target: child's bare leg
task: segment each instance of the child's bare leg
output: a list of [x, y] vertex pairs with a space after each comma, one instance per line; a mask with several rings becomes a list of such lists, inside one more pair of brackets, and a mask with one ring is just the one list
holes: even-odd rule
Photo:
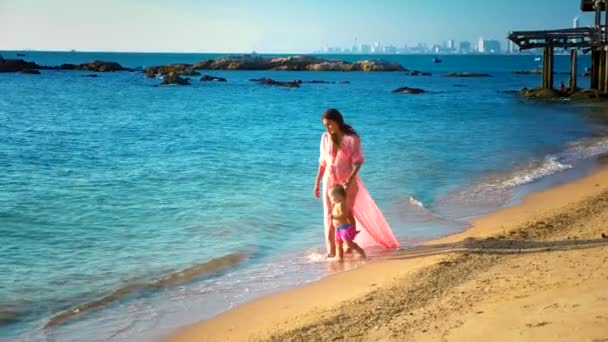
[[335, 228], [333, 224], [331, 224], [326, 236], [329, 247], [327, 257], [331, 258], [335, 257], [336, 253], [335, 229]]
[[336, 244], [338, 255], [339, 260], [343, 260], [344, 256], [343, 247], [342, 242], [340, 242], [336, 241]]
[[347, 246], [351, 249], [356, 251], [361, 257], [362, 258], [366, 258], [366, 255], [364, 251], [357, 243], [352, 240], [348, 240], [347, 242]]
[[[351, 214], [348, 219], [351, 223], [354, 229], [356, 230], [356, 222], [354, 217], [355, 216]], [[346, 244], [344, 253], [349, 254], [353, 253], [351, 247], [347, 244]], [[352, 214], [352, 211], [351, 212]]]

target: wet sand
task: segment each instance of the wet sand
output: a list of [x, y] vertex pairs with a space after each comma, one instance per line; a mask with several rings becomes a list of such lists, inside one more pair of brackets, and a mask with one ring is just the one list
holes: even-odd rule
[[582, 179], [526, 197], [520, 204], [474, 220], [470, 229], [400, 253], [389, 260], [370, 262], [352, 271], [335, 274], [309, 285], [264, 297], [242, 305], [213, 318], [178, 330], [166, 339], [173, 341], [488, 341], [608, 341], [608, 167], [604, 167]]

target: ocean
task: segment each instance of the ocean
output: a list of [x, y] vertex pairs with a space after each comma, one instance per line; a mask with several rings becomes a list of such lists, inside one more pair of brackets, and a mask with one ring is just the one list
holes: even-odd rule
[[[323, 260], [322, 203], [313, 197], [324, 109], [336, 107], [360, 134], [366, 162], [359, 173], [404, 247], [465, 229], [471, 218], [519, 201], [524, 195], [580, 176], [594, 166], [594, 158], [608, 151], [605, 110], [600, 105], [528, 101], [509, 91], [539, 86], [540, 75], [513, 75], [513, 70], [529, 70], [539, 66], [533, 55], [484, 56], [445, 56], [439, 65], [426, 55], [394, 55], [381, 57], [412, 69], [431, 72], [433, 76], [406, 76], [402, 73], [247, 71], [201, 71], [229, 79], [224, 83], [192, 81], [192, 87], [158, 87], [160, 80], [146, 78], [142, 72], [99, 73], [97, 78], [84, 77], [91, 72], [43, 70], [41, 75], [0, 73], [0, 341], [56, 341], [146, 341], [180, 327], [210, 317], [239, 304], [268, 293], [314, 281], [342, 268]], [[1, 51], [2, 57], [22, 58], [46, 65], [89, 62], [95, 59], [115, 61], [132, 68], [171, 63], [191, 63], [221, 55], [200, 54], [45, 52]], [[334, 80], [337, 84], [305, 84], [296, 89], [261, 86], [248, 80], [263, 77], [282, 80]], [[445, 78], [443, 72], [488, 72], [493, 78]], [[427, 90], [420, 95], [394, 94], [390, 91], [403, 85]], [[568, 72], [568, 56], [556, 56], [556, 72]], [[375, 57], [344, 55], [330, 58], [357, 60]], [[586, 55], [579, 59], [580, 72], [590, 64]], [[556, 85], [567, 82], [568, 75], [556, 74]], [[588, 79], [580, 77], [579, 85], [588, 86]]]

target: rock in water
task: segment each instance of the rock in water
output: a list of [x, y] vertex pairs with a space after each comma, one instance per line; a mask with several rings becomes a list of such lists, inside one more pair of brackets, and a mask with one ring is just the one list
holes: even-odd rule
[[563, 97], [563, 94], [558, 91], [554, 89], [542, 88], [528, 89], [524, 88], [521, 92], [523, 96], [528, 97], [526, 98], [548, 99], [554, 99], [558, 98]]
[[41, 74], [40, 71], [39, 71], [35, 69], [25, 69], [21, 71], [21, 73], [26, 74], [32, 74], [37, 75]]
[[400, 64], [377, 60], [370, 60], [360, 61], [352, 63], [347, 61], [333, 60], [328, 60], [310, 56], [293, 56], [285, 57], [267, 58], [256, 55], [242, 55], [240, 56], [229, 56], [202, 61], [194, 64], [181, 64], [165, 65], [150, 67], [145, 70], [147, 76], [154, 77], [158, 74], [165, 74], [172, 71], [182, 74], [180, 70], [274, 70], [297, 71], [406, 71]]
[[92, 71], [101, 72], [128, 71], [132, 70], [123, 67], [119, 63], [95, 60], [91, 62], [81, 64], [75, 67], [75, 69], [80, 70]]
[[215, 81], [220, 82], [227, 82], [227, 80], [225, 78], [213, 76], [205, 74], [203, 77], [201, 77], [200, 81], [207, 82], [211, 81], [211, 82]]
[[276, 81], [272, 79], [268, 78], [263, 78], [259, 79], [250, 79], [250, 81], [260, 83], [258, 84], [273, 86], [277, 86], [295, 88], [299, 87], [302, 82], [302, 81], [297, 80], [291, 81]]
[[170, 74], [165, 75], [163, 81], [160, 85], [169, 85], [173, 84], [182, 85], [190, 85], [189, 80], [185, 78], [180, 77], [178, 74], [172, 73], [168, 73]]
[[419, 88], [405, 87], [401, 87], [392, 91], [392, 93], [409, 94], [420, 94], [425, 92], [425, 90]]
[[28, 62], [22, 59], [0, 59], [0, 72], [19, 72], [25, 70], [39, 69], [41, 67], [36, 64], [32, 62]]
[[605, 98], [605, 95], [600, 92], [600, 91], [593, 89], [584, 89], [586, 90], [581, 90], [574, 93], [570, 96], [571, 100], [574, 101], [582, 101], [599, 100]]

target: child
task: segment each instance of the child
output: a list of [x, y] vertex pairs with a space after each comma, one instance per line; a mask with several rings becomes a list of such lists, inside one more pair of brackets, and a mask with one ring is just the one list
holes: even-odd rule
[[365, 253], [361, 247], [354, 241], [355, 236], [359, 233], [351, 222], [349, 222], [351, 217], [350, 209], [346, 205], [345, 201], [346, 195], [346, 191], [342, 185], [336, 185], [330, 189], [329, 196], [332, 203], [332, 215], [331, 213], [332, 224], [335, 229], [335, 237], [339, 260], [343, 260], [343, 251], [342, 244], [345, 243], [351, 249], [359, 253], [362, 258], [366, 257]]

